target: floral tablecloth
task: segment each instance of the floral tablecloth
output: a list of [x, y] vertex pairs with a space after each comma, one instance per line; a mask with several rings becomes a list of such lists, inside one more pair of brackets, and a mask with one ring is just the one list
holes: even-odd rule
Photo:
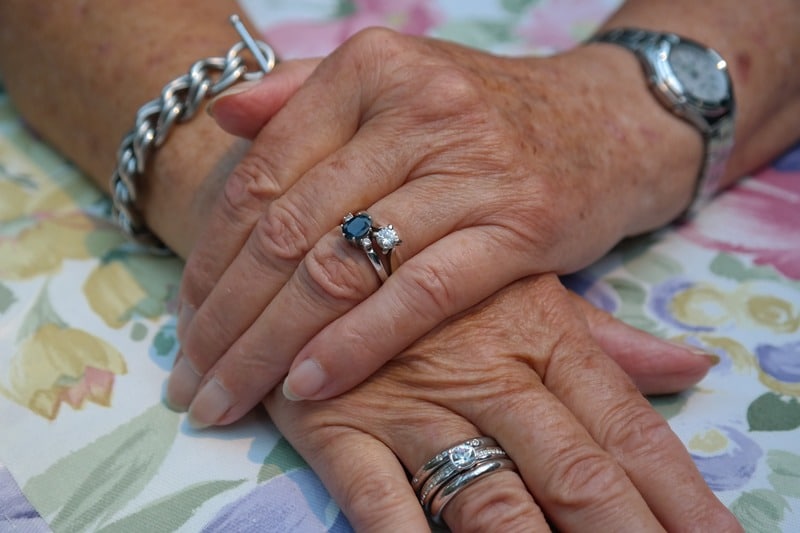
[[[259, 410], [234, 426], [197, 432], [160, 401], [176, 349], [174, 305], [182, 264], [174, 258], [152, 256], [131, 247], [108, 221], [109, 203], [85, 178], [26, 129], [7, 98], [0, 91], [0, 530], [55, 531], [349, 531], [351, 527], [313, 474]], [[689, 449], [710, 486], [750, 531], [800, 531], [800, 198], [800, 146], [717, 199], [694, 223], [626, 243], [595, 265], [565, 281], [596, 304], [650, 333], [694, 343], [720, 355], [721, 361], [692, 392], [653, 401]], [[618, 1], [545, 0], [439, 1], [405, 0], [247, 0], [242, 3], [284, 58], [325, 53], [360, 28], [381, 23], [411, 33], [435, 35], [502, 53], [547, 53], [570, 46], [588, 34]]]

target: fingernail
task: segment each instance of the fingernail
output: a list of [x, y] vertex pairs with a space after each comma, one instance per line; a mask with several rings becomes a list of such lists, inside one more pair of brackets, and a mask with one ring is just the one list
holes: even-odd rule
[[179, 358], [172, 371], [167, 384], [166, 401], [169, 407], [176, 411], [186, 411], [190, 404], [197, 390], [201, 381], [201, 376], [193, 367], [188, 357], [183, 356]]
[[711, 367], [715, 366], [721, 362], [721, 358], [717, 355], [695, 345], [690, 344], [685, 342], [677, 341], [668, 341], [672, 344], [688, 351], [695, 355], [705, 357], [711, 362]]
[[186, 330], [194, 316], [196, 311], [194, 307], [184, 302], [180, 303], [180, 308], [176, 330], [176, 334], [179, 341], [183, 342]]
[[232, 405], [232, 395], [219, 382], [216, 378], [211, 378], [202, 388], [193, 401], [189, 410], [188, 417], [190, 424], [194, 427], [200, 429], [216, 424], [229, 410]]
[[285, 397], [290, 400], [295, 401], [306, 399], [311, 397], [317, 393], [323, 386], [327, 378], [326, 374], [318, 363], [312, 359], [307, 359], [301, 363], [289, 373], [287, 377], [284, 381], [282, 390]]
[[250, 90], [259, 84], [260, 80], [250, 80], [235, 84], [211, 99], [206, 108], [206, 112], [212, 117], [214, 116], [213, 108], [220, 99], [246, 92]]

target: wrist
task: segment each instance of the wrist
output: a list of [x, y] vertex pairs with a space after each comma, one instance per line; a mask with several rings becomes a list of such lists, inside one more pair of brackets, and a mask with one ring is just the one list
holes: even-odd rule
[[691, 202], [704, 152], [704, 142], [700, 133], [692, 126], [663, 106], [652, 92], [638, 59], [629, 51], [616, 46], [591, 43], [565, 54], [564, 60], [582, 76], [589, 79], [591, 97], [600, 101], [596, 106], [598, 131], [596, 139], [608, 160], [603, 177], [606, 187], [599, 194], [607, 194], [606, 208], [609, 216], [621, 217], [619, 221], [620, 238], [638, 234], [664, 226], [679, 216]]
[[146, 225], [171, 249], [180, 256], [186, 257], [193, 247], [197, 236], [210, 209], [228, 175], [242, 157], [249, 146], [249, 142], [232, 136], [222, 131], [206, 113], [199, 113], [196, 117], [172, 132], [167, 142], [156, 151], [147, 172], [141, 179], [142, 188], [139, 203]]

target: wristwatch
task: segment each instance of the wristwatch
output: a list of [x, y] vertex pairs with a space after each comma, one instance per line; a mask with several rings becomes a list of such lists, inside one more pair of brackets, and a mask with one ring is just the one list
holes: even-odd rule
[[657, 98], [665, 107], [697, 128], [703, 136], [705, 147], [703, 163], [696, 182], [694, 198], [681, 218], [691, 217], [710, 200], [717, 191], [734, 143], [735, 102], [732, 84], [725, 60], [714, 50], [689, 39], [674, 34], [627, 28], [609, 30], [592, 38], [590, 42], [600, 42], [616, 44], [634, 52], [641, 62], [651, 88]]

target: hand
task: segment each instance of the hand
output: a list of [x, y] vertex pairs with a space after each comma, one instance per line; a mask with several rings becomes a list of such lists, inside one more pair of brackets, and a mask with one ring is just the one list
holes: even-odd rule
[[[176, 407], [188, 406], [201, 384], [213, 383], [191, 411], [202, 424], [226, 423], [237, 419], [284, 376], [294, 355], [300, 352], [289, 381], [296, 384], [298, 367], [327, 372], [329, 381], [317, 397], [333, 395], [359, 381], [391, 355], [449, 315], [477, 301], [525, 272], [509, 266], [515, 257], [531, 271], [560, 266], [533, 251], [551, 249], [550, 258], [567, 258], [570, 250], [584, 253], [564, 226], [547, 246], [556, 225], [545, 224], [555, 203], [543, 199], [560, 188], [573, 190], [556, 213], [581, 212], [582, 207], [570, 208], [568, 199], [580, 203], [600, 193], [571, 180], [564, 162], [546, 154], [532, 163], [526, 149], [502, 150], [502, 157], [476, 147], [489, 140], [498, 150], [513, 134], [537, 137], [530, 124], [513, 122], [523, 114], [508, 106], [522, 105], [532, 97], [520, 95], [523, 73], [532, 68], [528, 61], [495, 58], [442, 43], [392, 36], [412, 43], [432, 61], [446, 65], [453, 55], [476, 70], [495, 60], [520, 77], [497, 105], [509, 121], [497, 119], [498, 111], [481, 104], [477, 112], [488, 124], [476, 139], [473, 114], [461, 115], [432, 95], [421, 102], [436, 102], [425, 111], [411, 107], [424, 92], [448, 89], [419, 74], [425, 86], [377, 87], [373, 109], [361, 110], [363, 123], [355, 136], [350, 114], [359, 115], [359, 109], [342, 109], [333, 104], [322, 104], [330, 94], [351, 94], [327, 79], [333, 64], [342, 79], [350, 79], [340, 63], [349, 61], [344, 51], [321, 63], [301, 89], [296, 89], [316, 66], [311, 60], [298, 66], [287, 63], [255, 89], [218, 100], [213, 115], [230, 131], [251, 136], [265, 124], [251, 151], [232, 176], [186, 268], [182, 290], [183, 307], [179, 329], [186, 358], [170, 379], [170, 400]], [[347, 188], [341, 180], [360, 180], [362, 173], [332, 172], [331, 162], [349, 155], [339, 163], [376, 169], [387, 151], [368, 148], [404, 132], [404, 128], [418, 133], [409, 137], [420, 161], [407, 184], [381, 202], [407, 217], [439, 224], [443, 215], [465, 218], [460, 229], [422, 250], [436, 235], [410, 244], [408, 235], [396, 255], [401, 264], [381, 290], [358, 306], [378, 285], [362, 251], [346, 245], [336, 225], [355, 193], [362, 205], [371, 201], [360, 197], [374, 187]], [[581, 223], [603, 232], [617, 219], [603, 206]], [[324, 197], [326, 206], [312, 208], [314, 215], [291, 224], [285, 218], [297, 202], [310, 206]], [[598, 255], [618, 238], [580, 230], [572, 233], [589, 237]], [[461, 88], [466, 94], [467, 81], [478, 83], [470, 71], [448, 65], [446, 81], [462, 75]], [[535, 111], [554, 131], [565, 127], [549, 105]], [[574, 144], [600, 145], [591, 130], [563, 135]], [[394, 167], [380, 176], [366, 176], [380, 195], [381, 177], [395, 179], [385, 189], [402, 185]], [[526, 167], [545, 169], [560, 185], [530, 178]], [[631, 159], [596, 155], [610, 177], [621, 173], [610, 161]], [[286, 191], [260, 189], [278, 171]], [[542, 192], [526, 196], [525, 205], [514, 205], [517, 190], [525, 187]], [[432, 202], [423, 206], [412, 197], [427, 188]], [[538, 136], [552, 143], [561, 132], [544, 130]], [[450, 189], [457, 182], [465, 184], [454, 203]], [[439, 145], [428, 159], [421, 154], [436, 139]], [[553, 77], [556, 69], [536, 63], [538, 71]], [[521, 239], [527, 226], [540, 244]], [[489, 209], [476, 219], [476, 202]], [[452, 135], [443, 135], [442, 123], [455, 130]], [[281, 246], [300, 246], [288, 256]], [[357, 51], [368, 37], [349, 45]], [[439, 279], [442, 284], [425, 289], [426, 283]], [[538, 85], [526, 78], [541, 93], [550, 85]], [[473, 96], [481, 100], [486, 95], [475, 88]], [[459, 154], [470, 139], [468, 154]], [[315, 360], [301, 365], [311, 353]], [[390, 324], [392, 335], [381, 333]], [[574, 92], [563, 86], [564, 95]]]
[[342, 396], [322, 402], [289, 402], [276, 390], [264, 402], [277, 426], [319, 475], [357, 531], [422, 531], [428, 527], [403, 469], [413, 473], [440, 450], [474, 436], [493, 436], [518, 465], [519, 473], [503, 472], [484, 477], [458, 494], [443, 515], [453, 531], [551, 531], [546, 519], [561, 531], [708, 531], [741, 531], [734, 518], [711, 493], [683, 447], [664, 420], [647, 403], [623, 372], [591, 342], [575, 302], [552, 275], [522, 281], [427, 336], [383, 367], [366, 382]]

